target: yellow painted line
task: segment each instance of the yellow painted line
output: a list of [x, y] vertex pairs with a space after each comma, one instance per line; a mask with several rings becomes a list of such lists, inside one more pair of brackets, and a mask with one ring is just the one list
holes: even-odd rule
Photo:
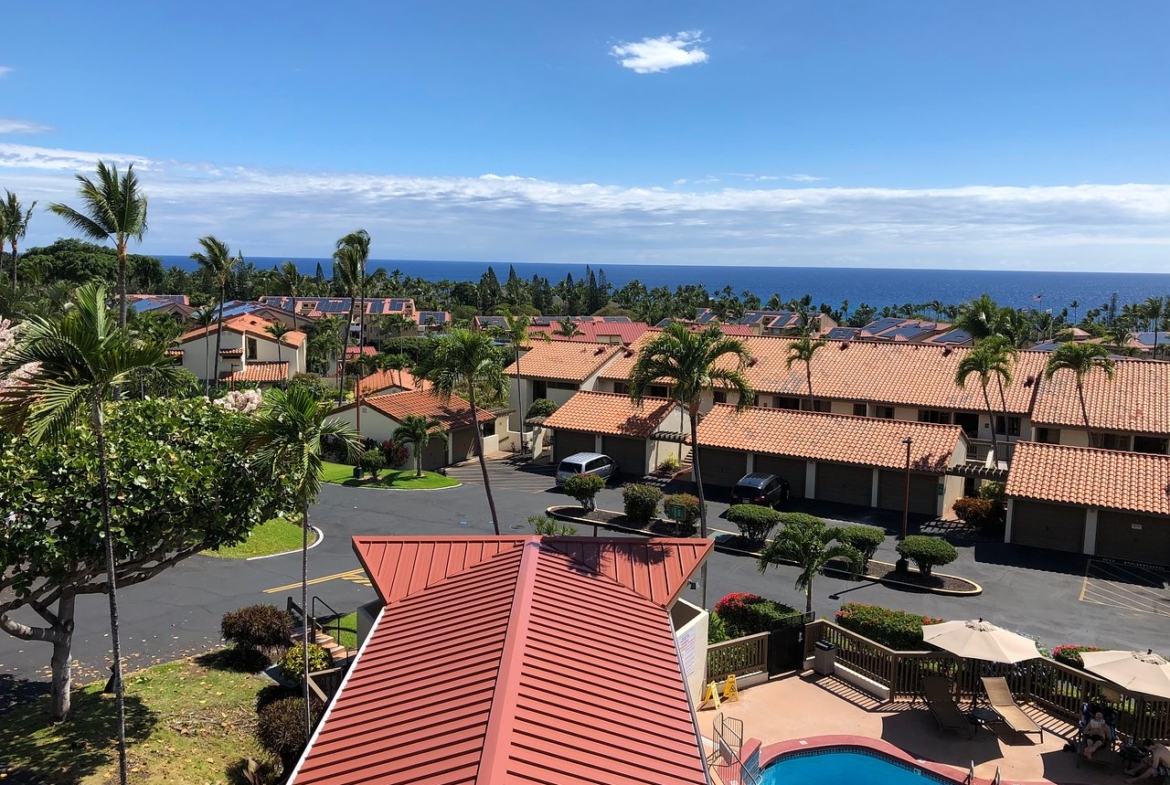
[[1111, 602], [1102, 602], [1090, 597], [1084, 600], [1085, 603], [1098, 605], [1104, 607], [1116, 608], [1144, 614], [1166, 616], [1170, 617], [1170, 613], [1165, 612], [1158, 610], [1153, 610], [1146, 608], [1124, 606]]
[[[308, 581], [308, 585], [314, 585], [338, 579], [348, 580], [358, 575], [363, 574], [363, 570], [359, 569], [349, 571], [312, 579]], [[302, 585], [299, 582], [264, 590], [264, 593], [277, 593], [298, 588]]]
[[1083, 577], [1081, 590], [1077, 601], [1084, 601], [1087, 588], [1088, 588], [1090, 571], [1093, 563], [1090, 558], [1086, 563], [1085, 573]]

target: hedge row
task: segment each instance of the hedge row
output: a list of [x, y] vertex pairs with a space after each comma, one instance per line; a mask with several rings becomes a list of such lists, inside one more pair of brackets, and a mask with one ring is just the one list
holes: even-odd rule
[[715, 604], [715, 613], [719, 618], [721, 626], [728, 638], [737, 638], [771, 630], [777, 620], [799, 613], [795, 609], [782, 603], [764, 598], [750, 593], [738, 592], [724, 596]]
[[861, 603], [847, 603], [836, 613], [836, 623], [842, 627], [890, 648], [903, 651], [921, 651], [926, 647], [923, 641], [922, 632], [923, 625], [939, 623], [944, 619], [935, 618]]

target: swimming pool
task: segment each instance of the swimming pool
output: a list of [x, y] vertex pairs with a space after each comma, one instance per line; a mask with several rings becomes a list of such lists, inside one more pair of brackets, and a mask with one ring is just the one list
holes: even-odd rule
[[827, 748], [784, 755], [763, 769], [761, 785], [792, 785], [807, 783], [822, 785], [856, 785], [863, 783], [870, 785], [955, 785], [955, 782], [878, 753], [855, 749]]

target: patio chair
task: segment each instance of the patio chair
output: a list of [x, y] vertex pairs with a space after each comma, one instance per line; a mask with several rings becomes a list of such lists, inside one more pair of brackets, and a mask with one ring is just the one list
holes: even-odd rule
[[963, 732], [968, 739], [972, 738], [977, 727], [967, 717], [954, 700], [952, 682], [944, 677], [926, 676], [921, 679], [922, 692], [928, 706], [939, 726], [940, 732], [949, 731]]
[[[1084, 762], [1090, 762], [1105, 766], [1114, 767], [1121, 761], [1117, 753], [1118, 745], [1118, 736], [1116, 727], [1117, 715], [1115, 710], [1107, 706], [1090, 701], [1085, 701], [1082, 705], [1082, 717], [1078, 724], [1078, 728], [1074, 741], [1074, 745], [1077, 756], [1076, 764], [1078, 769]], [[1104, 742], [1091, 759], [1084, 759], [1083, 754], [1089, 741], [1085, 733], [1090, 721], [1097, 713], [1101, 713], [1106, 724], [1107, 732]]]
[[1027, 715], [1015, 701], [1005, 678], [1001, 677], [982, 677], [982, 682], [986, 691], [989, 705], [1000, 717], [1002, 723], [1015, 732], [1022, 734], [1039, 734], [1041, 744], [1043, 740], [1043, 729], [1032, 718]]

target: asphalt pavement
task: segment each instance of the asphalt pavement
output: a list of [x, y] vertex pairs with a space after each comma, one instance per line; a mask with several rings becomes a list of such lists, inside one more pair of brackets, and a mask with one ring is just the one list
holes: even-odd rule
[[[844, 601], [866, 602], [949, 619], [982, 617], [1038, 639], [1047, 647], [1070, 643], [1112, 648], [1170, 650], [1170, 594], [1166, 576], [1129, 566], [968, 538], [945, 530], [941, 533], [954, 535], [960, 558], [942, 570], [977, 582], [985, 591], [977, 597], [949, 597], [827, 577], [816, 578], [813, 611], [830, 618]], [[219, 626], [223, 613], [256, 602], [269, 602], [283, 607], [288, 597], [299, 597], [300, 552], [244, 562], [198, 555], [148, 581], [120, 592], [124, 650], [131, 670], [206, 650], [220, 644]], [[310, 594], [343, 614], [377, 597], [352, 553], [351, 538], [358, 535], [492, 534], [479, 468], [473, 464], [450, 472], [464, 483], [460, 487], [434, 491], [394, 491], [325, 485], [310, 518], [325, 536], [310, 552]], [[497, 461], [490, 464], [502, 534], [529, 533], [528, 516], [542, 514], [548, 506], [574, 503], [555, 490], [548, 472]], [[709, 567], [708, 604], [731, 591], [750, 591], [803, 609], [803, 593], [794, 589], [795, 567], [771, 567], [762, 575], [752, 557], [715, 553]], [[104, 677], [110, 653], [106, 599], [99, 595], [78, 598], [74, 645], [75, 677], [80, 684]], [[5, 692], [32, 687], [47, 681], [50, 645], [0, 635], [0, 712]], [[865, 509], [812, 508], [832, 520], [883, 525], [893, 534], [901, 519]], [[598, 508], [621, 510], [621, 489], [605, 489], [596, 500]], [[712, 529], [735, 529], [720, 517], [727, 505], [713, 500], [709, 512]], [[875, 557], [895, 561], [892, 535]], [[38, 617], [26, 609], [13, 615], [26, 623], [38, 624]], [[699, 592], [689, 589], [684, 596], [697, 603]]]

